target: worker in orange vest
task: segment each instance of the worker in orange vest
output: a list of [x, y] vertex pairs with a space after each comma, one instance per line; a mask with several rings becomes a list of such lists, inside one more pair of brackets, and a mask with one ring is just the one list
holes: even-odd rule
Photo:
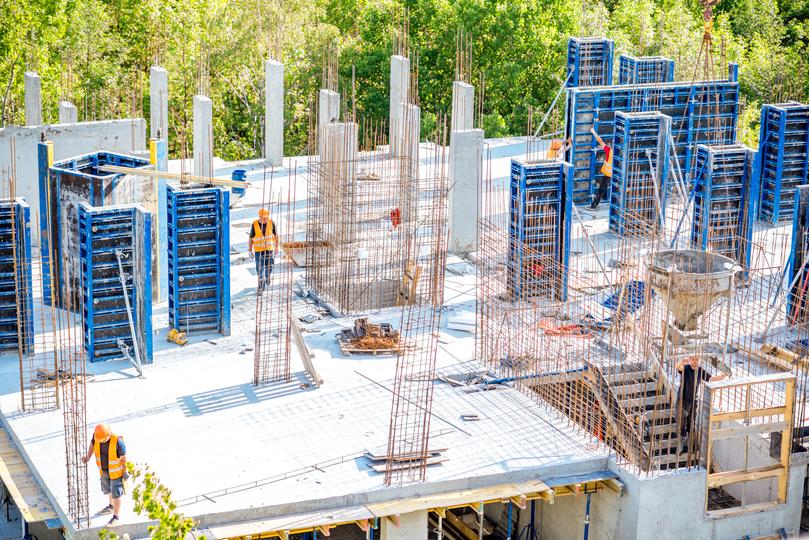
[[552, 139], [546, 154], [546, 159], [551, 160], [563, 159], [565, 153], [571, 146], [572, 137], [564, 141], [560, 139]]
[[594, 197], [590, 209], [597, 209], [602, 199], [608, 195], [613, 171], [613, 153], [612, 148], [603, 141], [597, 133], [594, 128], [591, 128], [591, 133], [595, 138], [599, 147], [605, 152], [605, 159], [601, 169], [603, 176], [600, 180], [598, 189]]
[[269, 211], [265, 208], [260, 208], [258, 212], [258, 219], [254, 221], [250, 230], [248, 248], [251, 257], [255, 256], [255, 261], [258, 278], [258, 287], [257, 291], [260, 295], [268, 284], [274, 263], [274, 254], [278, 249], [278, 238], [275, 224], [269, 217]]
[[114, 434], [106, 423], [96, 425], [87, 453], [83, 458], [83, 462], [87, 463], [94, 454], [100, 472], [102, 493], [109, 496], [109, 505], [99, 511], [98, 515], [113, 513], [107, 527], [118, 525], [121, 499], [125, 492], [123, 480], [128, 476], [126, 469], [126, 448], [122, 437]]

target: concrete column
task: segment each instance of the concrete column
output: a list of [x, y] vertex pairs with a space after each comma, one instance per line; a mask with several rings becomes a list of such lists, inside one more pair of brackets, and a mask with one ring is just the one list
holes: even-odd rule
[[389, 142], [391, 145], [391, 149], [397, 134], [395, 127], [401, 103], [409, 103], [410, 75], [410, 63], [409, 58], [397, 55], [391, 56], [390, 73], [389, 116]]
[[168, 76], [167, 72], [164, 68], [157, 66], [150, 67], [150, 137], [162, 139], [168, 144]]
[[429, 527], [428, 520], [428, 512], [425, 510], [400, 515], [398, 528], [391, 520], [384, 518], [380, 519], [380, 540], [427, 540]]
[[193, 98], [193, 157], [194, 175], [205, 177], [213, 177], [213, 150], [212, 146], [213, 142], [212, 125], [212, 102], [208, 97], [196, 94]]
[[393, 157], [409, 157], [414, 160], [413, 167], [413, 174], [417, 176], [418, 170], [418, 153], [420, 138], [420, 128], [421, 124], [420, 109], [418, 106], [405, 103], [401, 103], [393, 125], [395, 129], [395, 135], [391, 149]]
[[59, 112], [59, 124], [69, 124], [78, 122], [78, 117], [77, 108], [69, 101], [60, 101], [58, 106]]
[[[320, 194], [320, 200], [324, 201], [331, 200], [336, 202], [325, 207], [326, 222], [334, 224], [334, 234], [344, 242], [351, 242], [355, 240], [353, 235], [356, 231], [355, 223], [356, 205], [345, 203], [354, 199], [356, 168], [356, 161], [358, 149], [358, 133], [357, 124], [352, 122], [342, 123], [331, 122], [323, 127], [323, 141], [324, 149], [321, 158], [324, 168], [329, 171], [327, 175], [328, 183], [321, 186], [323, 190]], [[339, 218], [335, 213], [338, 207], [344, 208]]]
[[451, 188], [450, 192], [449, 211], [450, 237], [449, 250], [458, 255], [466, 255], [476, 250], [477, 226], [479, 215], [479, 192], [482, 182], [482, 165], [484, 132], [479, 128], [460, 131], [452, 131], [451, 136], [449, 174]]
[[319, 93], [318, 114], [318, 154], [321, 158], [324, 150], [323, 146], [324, 134], [324, 126], [332, 122], [338, 122], [340, 114], [340, 94], [334, 91], [326, 89], [321, 89]]
[[[284, 65], [276, 60], [271, 59], [265, 61], [265, 160], [269, 166], [281, 166], [283, 161], [284, 139]], [[338, 111], [339, 109], [339, 98], [338, 100]]]
[[[156, 231], [157, 237], [156, 265], [158, 269], [157, 276], [153, 276], [153, 288], [158, 293], [156, 301], [161, 301], [167, 298], [167, 279], [168, 273], [167, 254], [167, 182], [165, 178], [157, 178], [158, 209], [157, 214], [153, 219], [152, 228]], [[155, 139], [150, 139], [150, 161], [156, 171], [168, 171], [168, 159], [167, 142], [163, 139]], [[157, 280], [158, 286], [154, 286], [154, 280]]]
[[458, 81], [453, 82], [452, 103], [451, 132], [463, 130], [469, 130], [473, 129], [474, 107], [474, 87], [466, 82]]
[[39, 125], [43, 124], [41, 90], [41, 80], [38, 74], [34, 72], [26, 72], [24, 76], [24, 86], [25, 124], [29, 126]]

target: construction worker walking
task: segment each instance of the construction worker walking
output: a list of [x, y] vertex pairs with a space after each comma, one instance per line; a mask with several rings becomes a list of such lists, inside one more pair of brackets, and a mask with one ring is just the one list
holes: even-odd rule
[[108, 425], [103, 423], [96, 426], [87, 453], [82, 459], [86, 464], [94, 454], [100, 472], [102, 493], [109, 496], [109, 505], [97, 513], [100, 515], [112, 513], [112, 517], [107, 524], [108, 528], [118, 524], [122, 497], [125, 492], [123, 481], [128, 475], [126, 471], [126, 448], [122, 437], [114, 434]]
[[608, 195], [613, 171], [613, 153], [612, 148], [603, 141], [597, 133], [594, 128], [591, 128], [591, 133], [595, 138], [599, 147], [605, 152], [605, 159], [600, 171], [604, 175], [600, 180], [598, 188], [595, 194], [590, 209], [597, 209], [602, 199]]
[[248, 249], [251, 257], [255, 256], [255, 261], [258, 280], [258, 285], [257, 292], [262, 293], [264, 289], [269, 283], [269, 279], [274, 263], [274, 254], [278, 249], [278, 238], [275, 224], [269, 217], [269, 211], [265, 208], [260, 208], [258, 212], [258, 219], [253, 222], [249, 235]]

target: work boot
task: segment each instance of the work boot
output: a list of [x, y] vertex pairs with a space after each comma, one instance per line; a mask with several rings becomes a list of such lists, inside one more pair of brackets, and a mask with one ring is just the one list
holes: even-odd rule
[[99, 511], [98, 510], [97, 515], [104, 515], [112, 513], [114, 507], [110, 504], [105, 507]]

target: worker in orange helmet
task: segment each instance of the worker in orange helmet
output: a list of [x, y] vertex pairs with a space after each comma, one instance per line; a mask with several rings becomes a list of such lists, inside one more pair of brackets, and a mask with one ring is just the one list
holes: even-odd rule
[[94, 454], [100, 472], [102, 493], [109, 496], [109, 504], [97, 513], [100, 515], [112, 513], [112, 517], [107, 524], [108, 528], [118, 524], [121, 504], [121, 498], [125, 492], [123, 480], [128, 476], [126, 469], [126, 448], [122, 437], [114, 434], [106, 423], [96, 425], [87, 453], [83, 458], [83, 462], [87, 463]]
[[561, 160], [566, 152], [571, 146], [572, 137], [564, 141], [559, 139], [555, 139], [551, 140], [550, 144], [546, 153], [546, 159], [551, 160]]
[[257, 291], [260, 295], [269, 282], [269, 278], [274, 264], [274, 253], [278, 251], [278, 238], [275, 224], [269, 217], [269, 211], [265, 208], [260, 208], [258, 212], [258, 219], [254, 221], [250, 230], [249, 235], [248, 249], [251, 257], [255, 257], [256, 270], [258, 278], [258, 287]]

